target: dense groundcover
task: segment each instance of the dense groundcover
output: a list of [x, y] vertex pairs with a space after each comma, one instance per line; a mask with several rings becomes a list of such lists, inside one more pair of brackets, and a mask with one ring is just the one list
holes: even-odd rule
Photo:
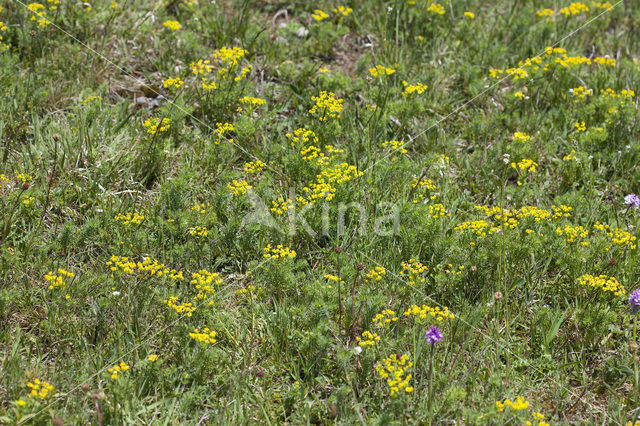
[[16, 424], [636, 424], [640, 397], [636, 312], [640, 305], [637, 236], [640, 200], [638, 85], [640, 75], [640, 2], [630, 1], [572, 3], [568, 0], [371, 0], [361, 1], [117, 0], [113, 1], [5, 0], [0, 7], [0, 423]]

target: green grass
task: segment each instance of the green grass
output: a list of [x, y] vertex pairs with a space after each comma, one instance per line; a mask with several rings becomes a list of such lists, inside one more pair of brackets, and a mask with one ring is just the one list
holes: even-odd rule
[[[97, 1], [90, 4], [50, 0], [39, 7], [15, 0], [0, 9], [0, 375], [0, 423], [17, 424], [245, 424], [443, 424], [457, 422], [468, 424], [626, 424], [640, 417], [640, 376], [635, 316], [627, 299], [638, 285], [637, 208], [625, 204], [625, 195], [640, 192], [638, 100], [640, 7], [632, 2], [587, 3], [588, 11], [564, 1], [368, 1], [351, 3], [250, 1]], [[399, 382], [388, 384], [383, 368], [401, 361]], [[427, 343], [425, 333], [436, 324], [443, 334], [442, 342]], [[29, 395], [36, 379], [50, 384], [51, 390]], [[168, 19], [182, 24], [176, 31], [163, 26]], [[552, 18], [536, 12], [552, 8]]]

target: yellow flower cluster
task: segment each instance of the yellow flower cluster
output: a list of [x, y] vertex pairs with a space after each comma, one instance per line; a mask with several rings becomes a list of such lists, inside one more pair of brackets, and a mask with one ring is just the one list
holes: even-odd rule
[[158, 132], [162, 133], [167, 131], [170, 127], [171, 120], [168, 118], [162, 118], [162, 120], [156, 117], [151, 117], [145, 121], [143, 126], [146, 130], [148, 134], [154, 135]]
[[389, 147], [392, 152], [399, 152], [406, 155], [407, 151], [404, 147], [405, 144], [404, 141], [390, 140], [392, 141], [384, 141], [381, 146], [385, 148]]
[[376, 268], [369, 270], [365, 276], [367, 281], [381, 281], [382, 279], [386, 274], [386, 268], [379, 266], [374, 267]]
[[242, 104], [257, 107], [257, 106], [261, 106], [266, 104], [266, 100], [259, 98], [247, 96], [245, 96], [237, 100]]
[[512, 168], [526, 172], [532, 173], [536, 171], [538, 164], [532, 160], [525, 158], [518, 162], [519, 163], [512, 162], [511, 165]]
[[[216, 139], [214, 142], [215, 145], [218, 145], [221, 141], [224, 136], [232, 132], [235, 130], [233, 124], [229, 123], [216, 123]], [[235, 141], [232, 138], [228, 140], [232, 143]]]
[[294, 208], [295, 205], [293, 201], [289, 199], [284, 199], [283, 197], [279, 197], [278, 199], [272, 202], [272, 206], [270, 209], [271, 212], [279, 214], [284, 214], [290, 209]]
[[192, 278], [190, 282], [192, 284], [196, 284], [196, 288], [199, 289], [204, 286], [208, 286], [212, 284], [212, 283], [218, 285], [222, 284], [222, 280], [219, 276], [219, 274], [214, 272], [210, 272], [205, 269], [202, 269], [197, 272], [192, 273]]
[[169, 78], [163, 81], [163, 87], [166, 88], [180, 88], [184, 83], [183, 79], [177, 78]]
[[406, 81], [402, 81], [404, 88], [401, 95], [407, 97], [417, 93], [419, 95], [425, 92], [428, 87], [427, 85], [424, 85], [420, 83], [410, 84]]
[[369, 68], [369, 73], [374, 77], [378, 77], [391, 75], [395, 73], [396, 71], [395, 69], [381, 65], [378, 65], [372, 68]]
[[469, 11], [465, 11], [463, 14], [465, 17], [472, 20], [475, 19], [475, 15], [474, 13]]
[[516, 228], [519, 223], [515, 218], [514, 220], [514, 214], [510, 210], [506, 209], [502, 209], [497, 206], [491, 207], [478, 205], [473, 207], [476, 208], [474, 209], [483, 211], [486, 217], [492, 219], [491, 228], [490, 232], [497, 232], [501, 228], [505, 228], [512, 229]]
[[202, 215], [206, 214], [207, 211], [210, 207], [210, 203], [200, 203], [202, 204], [197, 204], [191, 207], [191, 210], [198, 213], [198, 214]]
[[393, 322], [397, 322], [398, 318], [393, 310], [385, 309], [380, 313], [375, 316], [371, 321], [379, 327], [387, 327]]
[[[1, 52], [8, 49], [9, 48], [8, 44], [4, 43], [3, 41], [3, 37], [1, 33], [7, 31], [8, 28], [4, 22], [0, 21], [0, 53]], [[3, 9], [0, 5], [0, 11], [1, 13]]]
[[361, 335], [356, 337], [357, 343], [360, 346], [364, 349], [365, 348], [369, 348], [374, 346], [375, 342], [379, 341], [380, 339], [379, 335], [375, 333], [373, 333], [369, 331], [364, 331]]
[[190, 65], [193, 74], [197, 75], [210, 73], [213, 69], [213, 65], [211, 65], [211, 61], [209, 60], [204, 60], [204, 62], [201, 58], [198, 62], [191, 62]]
[[462, 265], [460, 266], [456, 269], [452, 264], [447, 264], [444, 273], [448, 275], [451, 274], [457, 275], [461, 275], [466, 266]]
[[338, 6], [338, 7], [333, 9], [333, 13], [340, 16], [345, 17], [346, 17], [353, 12], [353, 9], [349, 7], [342, 6]]
[[615, 66], [615, 60], [606, 58], [596, 58], [593, 60], [583, 56], [568, 56], [565, 48], [558, 48], [546, 47], [543, 57], [538, 56], [531, 58], [527, 58], [519, 62], [517, 67], [509, 68], [505, 70], [496, 68], [489, 68], [489, 76], [496, 79], [500, 78], [505, 74], [513, 77], [514, 80], [518, 80], [525, 79], [538, 72], [546, 72], [552, 70], [555, 65], [565, 68], [569, 68], [581, 65], [590, 65], [593, 63]]
[[309, 113], [317, 117], [320, 121], [324, 121], [328, 118], [326, 117], [339, 119], [343, 108], [343, 99], [336, 98], [333, 92], [322, 91], [318, 96], [312, 96], [312, 99], [315, 103], [309, 111]]
[[589, 88], [588, 90], [586, 86], [578, 86], [580, 87], [573, 88], [569, 90], [569, 93], [575, 98], [572, 103], [576, 103], [580, 100], [584, 100], [587, 96], [592, 96], [594, 90], [590, 89]]
[[208, 345], [213, 344], [217, 342], [216, 337], [217, 333], [213, 330], [208, 329], [210, 328], [204, 328], [201, 333], [199, 329], [194, 329], [193, 332], [189, 333], [189, 336], [193, 339]]
[[130, 368], [131, 367], [124, 362], [119, 363], [121, 364], [117, 364], [107, 370], [107, 371], [110, 375], [111, 380], [117, 380], [120, 376], [120, 374], [129, 370]]
[[510, 399], [506, 399], [504, 402], [496, 401], [496, 406], [500, 412], [503, 412], [505, 407], [509, 407], [515, 411], [524, 410], [529, 407], [529, 403], [521, 396], [517, 396], [515, 401], [511, 401]]
[[303, 159], [311, 162], [320, 167], [328, 166], [337, 156], [344, 153], [344, 150], [337, 148], [332, 145], [325, 145], [325, 153], [318, 147], [314, 145], [310, 145], [300, 149], [300, 153]]
[[[594, 224], [594, 228], [601, 231], [606, 231], [606, 235], [611, 241], [611, 242], [617, 246], [621, 246], [625, 248], [634, 249], [637, 247], [637, 237], [628, 232], [623, 230], [619, 228], [612, 228], [608, 225], [597, 222]], [[610, 246], [605, 249], [608, 251], [614, 247]]]
[[580, 285], [592, 287], [599, 288], [603, 291], [608, 291], [612, 293], [617, 296], [623, 296], [626, 292], [624, 286], [619, 283], [616, 278], [604, 275], [594, 276], [589, 274], [585, 274], [578, 278], [577, 281]]
[[25, 194], [23, 197], [22, 203], [25, 207], [29, 207], [35, 200], [35, 197], [31, 196], [29, 196]]
[[[338, 20], [340, 20], [348, 16], [353, 12], [353, 8], [342, 6], [338, 6], [333, 9], [333, 13], [337, 16]], [[311, 16], [316, 22], [320, 22], [329, 18], [329, 14], [319, 9], [315, 9]]]
[[513, 140], [519, 142], [526, 142], [530, 140], [531, 138], [530, 136], [523, 132], [520, 132], [518, 131], [513, 134]]
[[434, 204], [433, 205], [429, 205], [429, 213], [431, 217], [436, 219], [445, 216], [450, 217], [451, 213], [447, 212], [443, 204]]
[[346, 163], [341, 163], [324, 169], [316, 177], [316, 182], [304, 187], [303, 191], [307, 194], [306, 198], [299, 196], [296, 199], [301, 206], [323, 199], [327, 201], [332, 200], [335, 195], [336, 189], [334, 185], [339, 185], [347, 182], [351, 180], [362, 176], [363, 172], [357, 170], [356, 166], [350, 165]]
[[619, 93], [614, 90], [610, 88], [605, 89], [607, 90], [602, 89], [600, 93], [602, 97], [619, 98], [625, 98], [630, 99], [634, 97], [635, 97], [635, 92], [632, 90], [628, 90], [624, 89], [619, 92]]
[[407, 370], [413, 366], [413, 363], [409, 361], [409, 355], [403, 354], [399, 359], [396, 354], [392, 354], [376, 365], [376, 371], [382, 379], [385, 379], [389, 387], [390, 395], [393, 399], [397, 394], [397, 393], [404, 390], [407, 394], [413, 392], [413, 387], [409, 386], [412, 375], [407, 373]]
[[14, 171], [17, 180], [24, 183], [24, 182], [28, 182], [32, 180], [32, 176], [26, 173], [20, 173], [16, 170], [17, 171]]
[[[496, 401], [495, 405], [499, 412], [505, 412], [505, 407], [509, 408], [510, 410], [517, 411], [527, 410], [530, 406], [529, 402], [525, 400], [523, 396], [517, 396], [515, 401], [511, 401], [510, 399], [505, 399], [504, 402]], [[530, 413], [532, 420], [536, 422], [538, 426], [549, 426], [549, 423], [544, 422], [545, 416], [541, 413], [534, 411]], [[524, 424], [528, 426], [534, 425], [530, 420], [526, 420]]]
[[208, 229], [205, 227], [199, 226], [195, 226], [188, 229], [188, 232], [191, 236], [204, 238], [204, 237], [208, 236]]
[[240, 289], [235, 292], [236, 295], [242, 295], [246, 294], [250, 296], [251, 299], [256, 299], [262, 292], [262, 288], [257, 288], [252, 285], [250, 285], [246, 288]]
[[232, 182], [227, 184], [228, 189], [232, 192], [233, 195], [236, 195], [245, 194], [247, 190], [254, 188], [245, 180], [243, 178], [242, 180], [238, 180], [234, 179]]
[[227, 67], [232, 68], [238, 65], [239, 61], [243, 59], [249, 52], [239, 47], [234, 47], [230, 48], [226, 47], [222, 47], [213, 52], [212, 57], [214, 61], [218, 61], [226, 65]]
[[429, 12], [440, 15], [444, 15], [445, 11], [443, 6], [441, 4], [437, 3], [432, 3], [428, 6], [427, 11]]
[[424, 305], [420, 307], [414, 304], [408, 310], [404, 312], [404, 316], [410, 317], [412, 315], [421, 319], [426, 319], [428, 315], [436, 319], [436, 321], [440, 322], [445, 319], [453, 319], [456, 317], [451, 313], [447, 307], [441, 308], [437, 306], [434, 308]]
[[319, 9], [315, 9], [313, 14], [311, 15], [313, 19], [317, 21], [318, 22], [320, 22], [330, 17], [329, 16], [329, 15], [323, 11]]
[[173, 309], [176, 313], [180, 314], [184, 314], [188, 317], [191, 317], [193, 313], [196, 309], [191, 302], [184, 302], [180, 303], [179, 298], [175, 296], [173, 296], [163, 302], [169, 307]]
[[[219, 65], [217, 76], [224, 80], [229, 75], [236, 72], [239, 62], [245, 57], [248, 52], [242, 48], [236, 47], [229, 48], [223, 47], [214, 51], [212, 55], [212, 60], [207, 59], [205, 60], [200, 59], [196, 62], [191, 62], [190, 67], [194, 75], [202, 75], [201, 80], [201, 87], [207, 91], [217, 89], [217, 83], [212, 79], [204, 76], [213, 71], [214, 67], [213, 63], [217, 62]], [[239, 81], [245, 78], [252, 69], [252, 64], [248, 65], [240, 69], [239, 73], [235, 73], [234, 81]]]
[[552, 17], [553, 16], [555, 12], [551, 9], [547, 8], [546, 9], [538, 10], [536, 13], [536, 15], [540, 18], [548, 17]]
[[[54, 388], [51, 384], [43, 380], [42, 381], [36, 378], [31, 382], [27, 382], [27, 386], [30, 390], [28, 396], [29, 398], [38, 399], [45, 399], [49, 397], [53, 394]], [[22, 404], [18, 401], [18, 405], [26, 405]]]
[[[421, 200], [426, 200], [428, 193], [436, 190], [436, 186], [431, 179], [422, 178], [418, 181], [418, 177], [413, 179], [412, 188], [417, 188], [415, 197], [412, 201], [415, 205]], [[429, 196], [429, 199], [434, 200], [438, 195], [433, 194]]]
[[98, 96], [88, 96], [88, 97], [80, 101], [82, 104], [86, 106], [88, 104], [92, 102], [97, 102], [102, 101], [102, 98]]
[[47, 26], [52, 23], [47, 19], [47, 15], [44, 4], [33, 2], [35, 3], [30, 3], [27, 7], [30, 12], [32, 13], [31, 17], [31, 21], [37, 21], [38, 28], [42, 28]]
[[575, 3], [572, 3], [567, 7], [560, 9], [560, 13], [568, 17], [568, 16], [575, 15], [588, 12], [590, 11], [589, 7], [586, 4], [578, 2], [573, 2]]
[[427, 267], [417, 260], [412, 258], [407, 262], [401, 262], [401, 266], [403, 270], [401, 275], [408, 275], [408, 283], [413, 286], [416, 282], [421, 283], [425, 283], [425, 278], [423, 274], [429, 269]]
[[269, 244], [262, 250], [264, 251], [263, 258], [270, 259], [278, 261], [282, 261], [288, 258], [292, 259], [296, 257], [296, 252], [293, 250], [280, 244], [273, 248], [271, 244]]
[[256, 161], [248, 162], [244, 163], [244, 171], [249, 174], [251, 174], [259, 172], [263, 170], [266, 165], [266, 164], [259, 160], [254, 160]]
[[298, 128], [291, 133], [287, 133], [285, 136], [290, 140], [291, 146], [295, 146], [301, 143], [305, 147], [309, 142], [312, 145], [318, 145], [319, 141], [315, 133], [311, 130], [303, 128]]
[[[453, 229], [456, 231], [464, 231], [468, 230], [474, 233], [479, 237], [485, 237], [487, 234], [487, 230], [490, 226], [489, 223], [484, 220], [476, 220], [474, 221], [465, 221], [458, 225]], [[492, 230], [494, 229], [498, 230], [500, 228], [492, 228], [490, 232], [496, 232]]]
[[120, 213], [115, 216], [114, 219], [115, 220], [126, 226], [131, 224], [140, 225], [144, 219], [144, 216], [134, 212], [135, 213]]
[[586, 125], [584, 121], [580, 121], [582, 122], [576, 122], [574, 125], [576, 132], [582, 132], [586, 131]]
[[67, 278], [73, 278], [74, 274], [70, 272], [60, 268], [55, 272], [50, 272], [45, 275], [45, 279], [49, 284], [48, 289], [52, 290], [59, 287], [66, 288], [66, 283], [64, 280]]
[[167, 28], [172, 31], [176, 31], [181, 29], [183, 27], [182, 26], [178, 21], [174, 20], [168, 20], [163, 23], [163, 25], [166, 29]]
[[138, 274], [143, 277], [148, 276], [155, 276], [160, 277], [164, 275], [174, 280], [185, 281], [182, 270], [179, 272], [174, 269], [171, 269], [160, 263], [156, 260], [149, 257], [144, 258], [142, 262], [135, 262], [126, 257], [122, 257], [113, 255], [106, 263], [106, 266], [109, 266], [112, 272], [116, 272], [120, 271], [129, 274]]
[[[572, 226], [568, 224], [563, 227], [564, 228], [558, 227], [555, 231], [557, 235], [560, 235], [565, 237], [568, 243], [572, 243], [577, 240], [587, 238], [589, 234], [589, 231], [581, 226]], [[585, 246], [589, 245], [589, 241], [580, 241], [580, 245]]]
[[344, 282], [340, 277], [333, 275], [329, 274], [325, 274], [324, 277], [330, 281], [337, 282]]
[[613, 9], [613, 5], [609, 1], [603, 2], [596, 2], [592, 1], [591, 3], [593, 7], [600, 9], [612, 10]]

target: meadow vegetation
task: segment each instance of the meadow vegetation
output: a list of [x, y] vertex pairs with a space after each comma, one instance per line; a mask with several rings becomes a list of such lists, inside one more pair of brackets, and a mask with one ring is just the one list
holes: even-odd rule
[[0, 423], [15, 424], [462, 424], [639, 424], [640, 380], [636, 313], [640, 307], [637, 237], [640, 200], [638, 85], [640, 78], [640, 3], [630, 1], [573, 3], [569, 0], [387, 0], [292, 2], [269, 0], [97, 0], [85, 3], [65, 0], [7, 0], [0, 7]]

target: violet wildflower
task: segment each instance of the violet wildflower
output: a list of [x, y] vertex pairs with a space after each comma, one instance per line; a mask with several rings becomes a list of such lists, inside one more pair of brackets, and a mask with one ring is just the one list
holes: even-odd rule
[[[426, 333], [425, 338], [427, 342], [433, 344], [437, 342], [442, 342], [443, 340], [443, 336], [441, 330], [436, 326], [432, 326]], [[640, 302], [640, 292], [639, 294], [639, 304]]]
[[632, 206], [636, 208], [640, 207], [640, 199], [637, 195], [632, 193], [624, 197], [624, 203], [630, 207]]
[[635, 289], [631, 294], [628, 299], [632, 312], [635, 313], [639, 310], [640, 310], [640, 289]]

